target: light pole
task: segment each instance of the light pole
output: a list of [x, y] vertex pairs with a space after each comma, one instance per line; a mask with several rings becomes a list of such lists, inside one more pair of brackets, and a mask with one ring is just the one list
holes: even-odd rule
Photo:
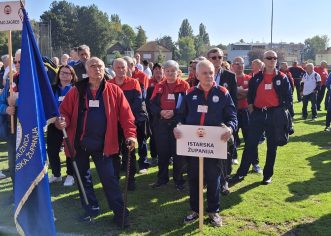
[[273, 0], [272, 1], [271, 16], [271, 50], [273, 47]]

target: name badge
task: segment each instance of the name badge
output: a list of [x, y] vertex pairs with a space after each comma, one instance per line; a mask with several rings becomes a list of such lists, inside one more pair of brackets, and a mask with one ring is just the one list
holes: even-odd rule
[[271, 90], [272, 88], [272, 84], [265, 84], [265, 90]]
[[208, 111], [208, 106], [204, 105], [198, 105], [198, 107], [197, 112], [202, 113], [207, 113]]
[[99, 107], [99, 100], [89, 100], [89, 107]]
[[61, 102], [63, 101], [65, 96], [59, 96], [58, 101]]
[[82, 77], [83, 79], [88, 77], [87, 74], [82, 74]]
[[175, 100], [175, 95], [173, 94], [168, 94], [168, 100]]

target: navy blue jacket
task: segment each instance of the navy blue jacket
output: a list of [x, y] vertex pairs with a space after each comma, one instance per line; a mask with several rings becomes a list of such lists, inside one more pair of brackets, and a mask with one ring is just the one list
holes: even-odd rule
[[[276, 70], [275, 72], [276, 76], [273, 79], [273, 88], [275, 88], [276, 93], [279, 99], [280, 106], [281, 106], [289, 110], [290, 112], [293, 111], [293, 99], [291, 87], [290, 82], [286, 75], [280, 71]], [[260, 71], [252, 78], [250, 79], [249, 84], [248, 94], [247, 96], [248, 104], [254, 104], [254, 103], [256, 96], [256, 92], [259, 85], [263, 79], [263, 73], [264, 72]]]
[[217, 75], [220, 75], [220, 80], [218, 85], [217, 83], [217, 85], [225, 87], [229, 92], [234, 104], [237, 106], [237, 82], [235, 76], [236, 75], [232, 72], [224, 69], [221, 69], [215, 76], [216, 79]]
[[[227, 126], [232, 128], [234, 132], [237, 128], [238, 123], [237, 118], [237, 112], [235, 106], [231, 97], [228, 91], [225, 87], [214, 85], [208, 93], [206, 100], [205, 96], [204, 91], [197, 87], [192, 87], [184, 97], [178, 111], [178, 122], [189, 125], [219, 126], [223, 123]], [[207, 113], [198, 112], [198, 105], [208, 106], [208, 110]]]

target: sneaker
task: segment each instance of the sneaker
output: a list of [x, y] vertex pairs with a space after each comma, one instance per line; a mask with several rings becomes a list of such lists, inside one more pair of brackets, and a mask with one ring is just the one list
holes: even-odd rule
[[238, 165], [239, 164], [238, 159], [232, 159], [232, 164], [234, 165]]
[[74, 177], [70, 175], [67, 175], [67, 176], [63, 185], [66, 186], [73, 186], [75, 182]]
[[219, 214], [217, 213], [210, 213], [208, 214], [210, 222], [214, 227], [221, 227], [222, 225], [222, 220]]
[[3, 171], [0, 171], [0, 179], [2, 179], [6, 178], [6, 175], [1, 172]]
[[147, 173], [147, 169], [145, 168], [139, 170], [139, 174], [146, 174]]
[[235, 184], [240, 182], [244, 180], [244, 176], [240, 176], [237, 174], [236, 174], [231, 178], [230, 178], [228, 182], [231, 184]]
[[49, 179], [49, 183], [53, 183], [62, 182], [62, 176], [58, 177], [55, 177], [53, 174]]
[[158, 158], [153, 158], [153, 156], [150, 162], [149, 161], [150, 166], [157, 166], [158, 164]]
[[[330, 132], [330, 127], [326, 127], [324, 130], [324, 131], [329, 132]], [[0, 178], [1, 178], [1, 177], [0, 176]]]
[[260, 174], [262, 173], [262, 170], [260, 166], [258, 165], [260, 164], [257, 164], [253, 165], [253, 166], [252, 170], [253, 168], [253, 172]]
[[263, 179], [262, 184], [264, 185], [268, 185], [272, 183], [272, 178], [271, 177], [267, 179], [265, 178]]
[[196, 212], [192, 211], [191, 213], [184, 218], [184, 224], [188, 224], [193, 222], [197, 220], [199, 218], [199, 214]]

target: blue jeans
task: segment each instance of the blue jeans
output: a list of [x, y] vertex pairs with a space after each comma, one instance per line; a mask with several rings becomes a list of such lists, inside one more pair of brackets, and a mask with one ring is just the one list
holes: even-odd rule
[[311, 101], [312, 118], [317, 118], [317, 101], [316, 103], [317, 98], [317, 94], [314, 92], [310, 93], [312, 94], [304, 95], [302, 100], [303, 104], [302, 111], [302, 116], [305, 120], [307, 118], [308, 114], [307, 110], [308, 102]]
[[275, 141], [274, 132], [275, 128], [273, 124], [274, 115], [273, 108], [265, 110], [256, 109], [251, 113], [249, 126], [247, 136], [247, 142], [246, 142], [240, 166], [237, 172], [238, 175], [242, 176], [246, 176], [248, 172], [251, 163], [253, 163], [256, 159], [256, 154], [258, 146], [262, 133], [265, 132], [267, 140], [267, 149], [266, 162], [264, 167], [263, 174], [265, 179], [272, 177], [275, 160], [276, 156], [277, 146]]
[[93, 208], [99, 207], [98, 201], [96, 198], [93, 186], [92, 176], [90, 170], [90, 162], [89, 157], [92, 156], [92, 159], [95, 164], [98, 175], [103, 187], [109, 207], [114, 213], [115, 217], [121, 217], [123, 214], [123, 210], [124, 204], [118, 178], [115, 175], [113, 165], [113, 157], [105, 157], [102, 152], [88, 152], [78, 148], [76, 156], [77, 156], [76, 160], [79, 171], [89, 203], [88, 207], [85, 203], [81, 194], [81, 201], [83, 206], [88, 213], [93, 212]]
[[[220, 193], [221, 187], [220, 183], [221, 173], [221, 165], [219, 159], [209, 158], [204, 158], [204, 176], [207, 187], [207, 207], [206, 211], [212, 213], [219, 212], [220, 202]], [[195, 157], [188, 157], [188, 175], [189, 183], [190, 203], [190, 207], [192, 211], [199, 212], [199, 158]]]

